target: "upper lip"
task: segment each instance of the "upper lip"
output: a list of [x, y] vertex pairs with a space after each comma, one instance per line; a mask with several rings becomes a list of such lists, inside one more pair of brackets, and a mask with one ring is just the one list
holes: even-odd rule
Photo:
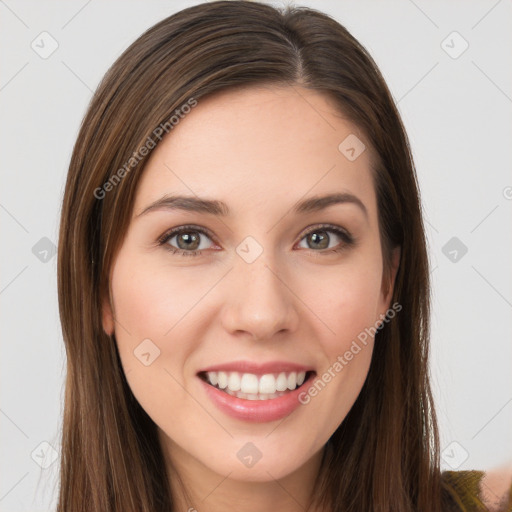
[[200, 370], [197, 373], [209, 372], [228, 371], [243, 373], [249, 373], [259, 375], [274, 373], [287, 372], [313, 371], [314, 369], [309, 366], [286, 361], [274, 361], [263, 363], [259, 363], [252, 361], [233, 361], [229, 362], [216, 364]]

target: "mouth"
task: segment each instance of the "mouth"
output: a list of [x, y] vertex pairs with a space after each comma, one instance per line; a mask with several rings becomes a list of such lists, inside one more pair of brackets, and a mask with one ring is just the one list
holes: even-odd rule
[[316, 372], [312, 370], [307, 371], [296, 371], [272, 373], [268, 373], [261, 375], [257, 375], [253, 373], [245, 373], [233, 371], [204, 371], [198, 373], [198, 377], [211, 386], [222, 392], [240, 399], [251, 400], [272, 400], [278, 398], [298, 389], [315, 376]]

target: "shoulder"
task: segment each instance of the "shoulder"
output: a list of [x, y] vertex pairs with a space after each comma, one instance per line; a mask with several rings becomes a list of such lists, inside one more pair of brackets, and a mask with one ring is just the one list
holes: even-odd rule
[[512, 468], [502, 468], [485, 472], [473, 470], [467, 471], [443, 471], [441, 477], [444, 501], [444, 511], [449, 512], [512, 512]]

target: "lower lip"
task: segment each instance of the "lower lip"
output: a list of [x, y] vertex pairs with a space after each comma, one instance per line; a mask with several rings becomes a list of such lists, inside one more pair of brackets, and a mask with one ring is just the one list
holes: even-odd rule
[[199, 378], [208, 396], [220, 410], [230, 416], [240, 420], [260, 423], [274, 421], [284, 418], [290, 414], [302, 404], [298, 398], [299, 394], [305, 390], [316, 374], [311, 373], [307, 380], [298, 388], [280, 397], [266, 400], [250, 400], [238, 398], [218, 389]]

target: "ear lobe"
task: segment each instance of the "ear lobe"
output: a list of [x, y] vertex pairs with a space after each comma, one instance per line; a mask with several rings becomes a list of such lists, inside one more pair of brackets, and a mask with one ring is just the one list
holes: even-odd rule
[[110, 301], [108, 296], [104, 296], [102, 300], [102, 322], [103, 328], [105, 332], [108, 336], [112, 336], [114, 332], [114, 317]]
[[391, 268], [388, 276], [384, 276], [382, 290], [383, 294], [383, 298], [387, 309], [389, 309], [391, 300], [393, 294], [396, 277], [398, 270], [400, 262], [401, 256], [401, 247], [397, 246], [392, 250], [391, 261]]

